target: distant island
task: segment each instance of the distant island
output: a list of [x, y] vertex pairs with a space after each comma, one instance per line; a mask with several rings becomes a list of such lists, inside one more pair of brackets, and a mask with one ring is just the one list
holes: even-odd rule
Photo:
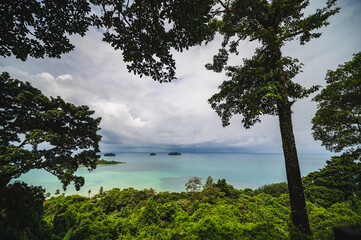
[[125, 164], [126, 162], [111, 161], [108, 161], [106, 160], [101, 159], [97, 161], [97, 165], [104, 164], [108, 165], [113, 164]]
[[113, 153], [105, 153], [104, 156], [117, 156]]
[[154, 153], [150, 153], [150, 156], [156, 156], [156, 154]]
[[172, 152], [167, 155], [181, 155], [181, 153], [177, 152]]

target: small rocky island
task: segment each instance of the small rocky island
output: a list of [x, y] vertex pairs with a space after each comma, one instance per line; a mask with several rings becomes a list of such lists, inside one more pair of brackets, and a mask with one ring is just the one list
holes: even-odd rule
[[113, 153], [105, 153], [104, 156], [117, 156]]
[[156, 156], [156, 154], [154, 153], [150, 153], [150, 156]]
[[172, 152], [167, 155], [174, 155], [172, 156], [177, 155], [181, 155], [181, 153], [177, 152]]
[[97, 165], [103, 164], [103, 165], [118, 164], [125, 164], [126, 162], [111, 161], [106, 161], [108, 160], [99, 159], [101, 160], [97, 160]]

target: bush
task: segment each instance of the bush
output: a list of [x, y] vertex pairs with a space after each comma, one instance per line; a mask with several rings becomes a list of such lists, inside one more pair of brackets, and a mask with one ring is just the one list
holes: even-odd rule
[[256, 189], [255, 192], [256, 194], [265, 193], [275, 197], [279, 197], [283, 194], [288, 194], [288, 186], [286, 182], [282, 182], [280, 183], [270, 184], [262, 186]]
[[4, 239], [38, 239], [41, 235], [41, 228], [43, 213], [44, 212], [43, 205], [45, 189], [39, 187], [29, 186], [22, 182], [16, 182], [9, 185], [1, 192], [0, 199], [0, 236]]

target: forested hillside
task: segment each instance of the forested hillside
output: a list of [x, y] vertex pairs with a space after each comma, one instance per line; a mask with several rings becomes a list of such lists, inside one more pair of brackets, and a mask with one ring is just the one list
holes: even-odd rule
[[[8, 223], [6, 228], [0, 228], [1, 236], [7, 239], [298, 239], [302, 239], [291, 225], [289, 196], [286, 183], [282, 183], [267, 185], [255, 190], [248, 189], [240, 190], [235, 189], [223, 179], [214, 184], [210, 177], [201, 191], [196, 191], [177, 193], [162, 192], [156, 193], [154, 189], [136, 190], [132, 188], [122, 190], [114, 189], [107, 191], [100, 189], [99, 193], [91, 197], [75, 195], [69, 196], [62, 195], [49, 198], [44, 200], [42, 188], [30, 187], [19, 183], [8, 186], [11, 194], [1, 203], [8, 204], [7, 209], [2, 211], [3, 220]], [[333, 226], [347, 226], [361, 230], [360, 163], [340, 156], [332, 158], [324, 169], [312, 173], [303, 179], [306, 186], [305, 192], [313, 239], [333, 239]], [[338, 176], [338, 182], [327, 181], [330, 175]], [[17, 198], [14, 194], [20, 197], [25, 191], [32, 194], [25, 194], [28, 198]], [[348, 161], [349, 168], [341, 168]], [[349, 188], [338, 188], [341, 184]]]
[[[224, 185], [225, 189], [221, 186], [207, 187], [202, 192], [182, 193], [168, 193], [164, 192], [156, 194], [153, 190], [114, 189], [90, 198], [78, 196], [66, 196], [53, 197], [44, 204], [45, 211], [42, 234], [46, 238], [63, 239], [290, 239], [290, 214], [289, 199], [287, 195], [283, 194], [279, 197], [274, 197], [261, 191], [243, 190], [235, 190], [229, 185]], [[344, 225], [361, 228], [361, 199], [355, 196], [346, 201], [337, 203], [327, 207], [316, 203], [307, 202], [307, 208], [314, 239], [332, 239], [332, 226]]]

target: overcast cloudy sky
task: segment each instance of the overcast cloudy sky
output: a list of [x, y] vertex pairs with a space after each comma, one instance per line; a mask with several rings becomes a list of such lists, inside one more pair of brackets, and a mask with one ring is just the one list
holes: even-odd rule
[[[95, 115], [102, 117], [100, 134], [102, 135], [101, 148], [102, 152], [164, 151], [221, 152], [282, 152], [278, 121], [276, 117], [263, 116], [262, 122], [247, 130], [240, 124], [241, 116], [233, 117], [230, 126], [223, 128], [220, 119], [207, 102], [208, 98], [217, 92], [217, 87], [227, 78], [223, 75], [205, 70], [204, 65], [212, 60], [212, 56], [217, 52], [220, 45], [221, 37], [217, 37], [210, 45], [191, 48], [188, 52], [174, 53], [177, 64], [177, 79], [171, 83], [158, 83], [149, 78], [141, 78], [128, 73], [120, 51], [116, 51], [109, 45], [101, 41], [102, 34], [91, 28], [85, 37], [74, 36], [70, 39], [75, 46], [75, 50], [59, 59], [28, 59], [25, 63], [12, 57], [0, 60], [0, 71], [7, 71], [14, 78], [30, 82], [49, 96], [60, 96], [64, 99], [77, 105], [86, 105], [96, 111]], [[301, 47], [296, 41], [284, 46], [283, 54], [297, 58], [304, 64], [303, 73], [297, 76], [295, 80], [306, 86], [317, 84], [325, 86], [324, 78], [328, 69], [335, 69], [338, 65], [350, 60], [353, 54], [361, 50], [361, 0], [340, 0], [338, 5], [342, 7], [341, 12], [331, 18], [331, 24], [322, 30], [323, 36]], [[316, 104], [309, 100], [313, 97], [301, 100], [294, 104], [294, 128], [298, 150], [303, 153], [327, 153], [319, 142], [312, 139], [311, 120], [316, 110]], [[239, 64], [242, 58], [251, 57], [257, 44], [245, 42], [240, 46], [240, 55], [231, 59], [231, 63]], [[322, 5], [320, 0], [311, 0], [311, 9]]]

